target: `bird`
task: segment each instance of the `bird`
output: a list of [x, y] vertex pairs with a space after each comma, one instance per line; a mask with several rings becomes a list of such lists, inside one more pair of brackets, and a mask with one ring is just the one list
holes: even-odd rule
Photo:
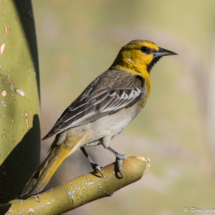
[[103, 176], [99, 165], [92, 160], [88, 154], [85, 148], [101, 144], [106, 149], [113, 153], [116, 157], [118, 170], [122, 177], [122, 162], [126, 155], [118, 153], [110, 147], [110, 141], [117, 135], [122, 132], [125, 128], [139, 113], [144, 107], [150, 95], [151, 89], [151, 84], [150, 73], [153, 66], [159, 61], [161, 57], [171, 55], [177, 55], [176, 53], [160, 47], [153, 42], [146, 40], [133, 40], [121, 48], [117, 56], [108, 70], [104, 72], [92, 81], [80, 95], [69, 106], [61, 115], [53, 127], [43, 139], [44, 140], [56, 134], [55, 139], [50, 148], [47, 158], [33, 174], [22, 191], [20, 196], [35, 194], [43, 190], [63, 160], [77, 150], [80, 149], [88, 159], [94, 171], [100, 172]]

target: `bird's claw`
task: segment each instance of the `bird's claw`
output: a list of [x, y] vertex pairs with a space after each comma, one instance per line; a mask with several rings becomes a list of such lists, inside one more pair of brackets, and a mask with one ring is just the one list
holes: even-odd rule
[[123, 159], [127, 156], [124, 154], [125, 155], [120, 154], [116, 157], [117, 167], [118, 165], [118, 170], [121, 176], [122, 178], [123, 176], [122, 171], [122, 167]]
[[123, 160], [121, 159], [117, 159], [117, 164], [118, 170], [121, 176], [122, 177], [123, 177], [122, 170], [122, 164]]
[[104, 176], [101, 171], [101, 167], [97, 164], [95, 163], [91, 163], [91, 165], [95, 172], [99, 172], [102, 176], [103, 178]]

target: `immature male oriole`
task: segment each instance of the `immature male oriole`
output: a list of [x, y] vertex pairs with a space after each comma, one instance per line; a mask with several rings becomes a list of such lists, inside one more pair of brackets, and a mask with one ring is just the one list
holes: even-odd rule
[[101, 144], [115, 155], [118, 162], [118, 169], [122, 176], [121, 170], [122, 160], [126, 155], [119, 154], [109, 146], [110, 140], [123, 131], [123, 130], [137, 115], [145, 105], [149, 97], [151, 89], [150, 72], [155, 63], [163, 56], [170, 55], [175, 55], [175, 53], [159, 47], [155, 43], [144, 40], [135, 40], [122, 47], [110, 68], [95, 79], [71, 105], [65, 110], [49, 133], [43, 139], [56, 135], [55, 139], [50, 148], [48, 156], [38, 169], [32, 176], [23, 190], [21, 195], [28, 194], [34, 194], [39, 192], [47, 185], [55, 171], [65, 158], [80, 148], [89, 161], [93, 169], [100, 172], [102, 175], [99, 165], [92, 161], [83, 147], [95, 146]]

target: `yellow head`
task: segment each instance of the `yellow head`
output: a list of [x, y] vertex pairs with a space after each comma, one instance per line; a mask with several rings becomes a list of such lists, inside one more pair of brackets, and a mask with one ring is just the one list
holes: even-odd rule
[[163, 56], [170, 55], [175, 55], [176, 53], [169, 51], [159, 47], [158, 45], [152, 42], [145, 40], [134, 40], [129, 43], [123, 47], [121, 49], [118, 55], [110, 68], [114, 68], [124, 70], [131, 72], [138, 73], [144, 75], [146, 72], [149, 73], [154, 64]]

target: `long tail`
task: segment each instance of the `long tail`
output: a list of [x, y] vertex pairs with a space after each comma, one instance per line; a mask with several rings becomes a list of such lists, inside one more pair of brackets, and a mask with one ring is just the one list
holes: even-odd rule
[[65, 144], [62, 144], [61, 146], [53, 148], [46, 159], [34, 173], [24, 188], [21, 194], [21, 196], [27, 194], [29, 195], [37, 193], [44, 189], [44, 188], [48, 183], [55, 172], [59, 166], [63, 161], [72, 151], [70, 147], [65, 146]]
[[65, 144], [66, 139], [61, 145], [57, 145], [56, 143], [57, 141], [57, 137], [50, 148], [50, 152], [48, 156], [45, 160], [40, 166], [34, 173], [31, 177], [21, 193], [20, 196], [35, 194], [39, 192], [44, 189], [44, 188], [48, 183], [55, 172], [59, 166], [67, 156], [73, 153], [79, 146], [84, 138], [83, 137], [78, 140], [74, 141], [74, 139], [69, 141], [70, 143]]

